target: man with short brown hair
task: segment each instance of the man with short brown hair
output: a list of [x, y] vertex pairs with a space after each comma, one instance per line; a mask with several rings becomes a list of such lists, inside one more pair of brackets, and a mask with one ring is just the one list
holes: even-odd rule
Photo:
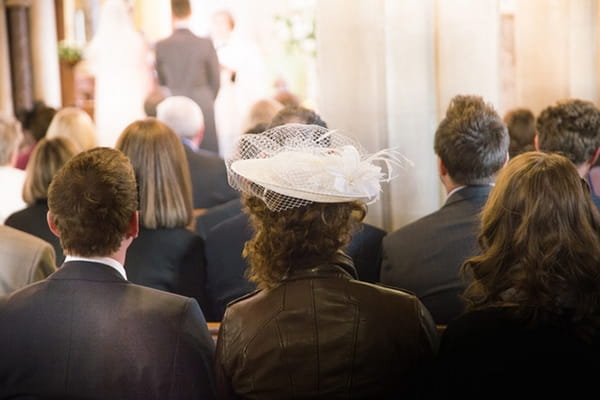
[[124, 264], [127, 248], [138, 235], [138, 195], [134, 172], [127, 157], [117, 150], [109, 148], [96, 148], [76, 155], [55, 175], [49, 189], [48, 200], [48, 222], [52, 231], [59, 236], [66, 258], [62, 267], [46, 279], [26, 287], [0, 299], [0, 360], [0, 397], [115, 399], [214, 399], [213, 357], [214, 344], [199, 306], [196, 300], [133, 284], [128, 281]]

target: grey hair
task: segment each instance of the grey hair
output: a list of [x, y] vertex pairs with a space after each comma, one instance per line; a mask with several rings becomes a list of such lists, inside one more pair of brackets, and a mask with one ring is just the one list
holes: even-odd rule
[[169, 96], [158, 104], [156, 108], [156, 118], [168, 126], [180, 137], [190, 139], [194, 137], [198, 132], [200, 128], [204, 126], [204, 119], [202, 111], [199, 105], [189, 98], [184, 96]]

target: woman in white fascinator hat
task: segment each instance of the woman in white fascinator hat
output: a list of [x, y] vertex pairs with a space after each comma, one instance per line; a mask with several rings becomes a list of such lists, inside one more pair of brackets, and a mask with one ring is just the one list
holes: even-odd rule
[[385, 150], [369, 155], [358, 142], [335, 131], [314, 125], [286, 124], [256, 135], [246, 134], [239, 139], [236, 150], [226, 161], [230, 185], [243, 193], [243, 200], [255, 233], [245, 246], [244, 255], [249, 262], [248, 278], [258, 284], [259, 290], [230, 303], [222, 320], [217, 343], [217, 387], [222, 398], [394, 398], [417, 391], [417, 372], [436, 354], [438, 338], [434, 323], [425, 307], [414, 295], [398, 290], [358, 281], [352, 262], [341, 250], [349, 242], [353, 228], [366, 216], [366, 204], [375, 201], [380, 193], [380, 182], [391, 180], [392, 168], [408, 162], [394, 150]]

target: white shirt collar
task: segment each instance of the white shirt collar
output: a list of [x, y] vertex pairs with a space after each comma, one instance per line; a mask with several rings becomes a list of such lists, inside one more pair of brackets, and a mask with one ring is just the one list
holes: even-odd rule
[[[455, 188], [449, 192], [446, 198], [447, 199], [452, 195], [462, 189], [466, 187], [467, 187], [467, 185], [463, 185]], [[491, 183], [488, 185], [492, 187], [495, 186], [495, 182]]]
[[447, 194], [446, 199], [447, 199], [452, 195], [462, 189], [466, 187], [466, 185], [462, 185], [453, 189]]
[[179, 29], [190, 29], [190, 21], [186, 19], [187, 20], [178, 20], [173, 22], [173, 28], [174, 30]]
[[100, 263], [107, 265], [118, 271], [126, 281], [127, 277], [126, 272], [122, 264], [112, 258], [106, 257], [85, 257], [66, 255], [64, 262], [75, 261], [84, 261]]

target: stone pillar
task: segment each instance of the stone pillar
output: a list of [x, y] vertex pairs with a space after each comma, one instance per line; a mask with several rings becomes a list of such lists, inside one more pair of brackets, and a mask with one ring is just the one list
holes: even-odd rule
[[13, 107], [12, 90], [9, 51], [9, 41], [5, 6], [4, 2], [0, 2], [0, 114], [9, 115], [13, 115]]
[[331, 128], [339, 129], [358, 139], [370, 152], [386, 147], [397, 147], [407, 157], [415, 162], [415, 168], [397, 172], [401, 176], [390, 185], [383, 185], [384, 193], [380, 201], [369, 207], [368, 222], [390, 231], [436, 208], [439, 204], [438, 183], [432, 147], [432, 138], [436, 123], [433, 38], [433, 1], [408, 0], [400, 2], [393, 0], [364, 1], [360, 0], [323, 0], [316, 3], [317, 45], [317, 70], [318, 84], [317, 109]]
[[9, 33], [10, 43], [10, 54], [13, 89], [14, 108], [16, 113], [32, 108], [33, 103], [33, 77], [31, 55], [31, 45], [29, 33], [29, 9], [31, 4], [31, 0], [5, 0], [5, 4], [8, 16]]
[[61, 99], [59, 69], [59, 63], [57, 53], [57, 34], [54, 1], [33, 1], [30, 9], [31, 25], [31, 33], [33, 68], [34, 96], [35, 100], [41, 100], [51, 107], [58, 108], [61, 106]]
[[458, 94], [476, 94], [498, 107], [500, 82], [499, 71], [499, 5], [497, 0], [482, 1], [478, 0], [455, 0], [449, 1], [437, 0], [437, 67], [438, 89], [438, 115], [440, 120], [444, 115], [451, 98]]

